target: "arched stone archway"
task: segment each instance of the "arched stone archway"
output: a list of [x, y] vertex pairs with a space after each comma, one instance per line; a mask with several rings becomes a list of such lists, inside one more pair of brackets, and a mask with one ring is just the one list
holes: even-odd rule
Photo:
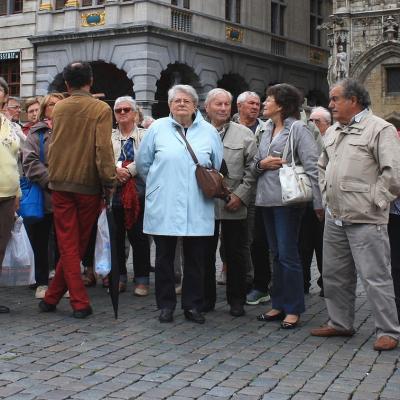
[[[93, 80], [94, 82], [91, 91], [93, 93], [102, 93], [105, 95], [101, 99], [107, 102], [111, 106], [112, 106], [116, 98], [122, 96], [130, 96], [135, 98], [135, 94], [133, 88], [133, 84], [132, 80], [128, 78], [126, 72], [118, 68], [114, 64], [101, 61], [90, 62], [93, 70]], [[48, 92], [66, 92], [66, 87], [61, 73], [58, 73], [48, 88]]]
[[217, 87], [222, 88], [228, 91], [232, 94], [233, 98], [232, 107], [232, 114], [235, 114], [237, 111], [237, 107], [236, 100], [239, 94], [245, 91], [249, 90], [249, 86], [243, 77], [238, 74], [234, 73], [230, 73], [228, 74], [224, 74], [222, 78], [217, 82]]
[[156, 103], [152, 106], [152, 114], [154, 118], [158, 118], [168, 116], [169, 112], [168, 101], [168, 91], [174, 84], [187, 84], [193, 86], [199, 93], [200, 85], [199, 77], [197, 76], [192, 68], [185, 64], [176, 62], [173, 64], [169, 64], [167, 68], [161, 74], [160, 78], [157, 82], [156, 86], [157, 88], [155, 96]]
[[400, 44], [396, 42], [384, 42], [370, 49], [355, 61], [350, 72], [350, 76], [363, 82], [369, 74], [377, 65], [382, 64], [386, 60], [392, 57], [400, 57]]

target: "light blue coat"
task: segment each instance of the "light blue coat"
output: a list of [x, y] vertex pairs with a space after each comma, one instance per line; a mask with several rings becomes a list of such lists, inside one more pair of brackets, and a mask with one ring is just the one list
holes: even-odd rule
[[[176, 127], [184, 131], [182, 127], [171, 116], [157, 120], [153, 123], [141, 142], [136, 159], [137, 170], [146, 182], [146, 190], [144, 224], [144, 232], [148, 234], [175, 236], [212, 236], [214, 232], [214, 201], [205, 197], [197, 183], [195, 175], [195, 165], [183, 139], [177, 132]], [[203, 119], [201, 113], [197, 112], [194, 122], [187, 130], [186, 137], [198, 159], [201, 165], [215, 168], [219, 170], [223, 156], [223, 146], [219, 135], [214, 127]]]

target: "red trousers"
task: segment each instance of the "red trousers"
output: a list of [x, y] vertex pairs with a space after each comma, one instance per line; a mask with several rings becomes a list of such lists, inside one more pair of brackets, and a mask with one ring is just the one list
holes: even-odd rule
[[75, 310], [82, 310], [90, 306], [89, 298], [81, 276], [80, 261], [84, 256], [89, 240], [92, 228], [98, 217], [101, 203], [101, 195], [87, 195], [68, 192], [55, 191], [51, 194], [54, 217], [54, 221], [60, 256], [59, 260], [57, 264], [55, 276], [45, 296], [44, 301], [49, 304], [57, 304], [67, 290], [69, 290], [71, 307]]

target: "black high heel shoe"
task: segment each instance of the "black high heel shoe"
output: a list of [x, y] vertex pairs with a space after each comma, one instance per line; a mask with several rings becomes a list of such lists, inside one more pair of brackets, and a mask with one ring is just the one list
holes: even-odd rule
[[264, 322], [277, 321], [281, 321], [285, 318], [285, 314], [282, 312], [280, 312], [280, 313], [272, 315], [268, 315], [268, 313], [264, 313], [257, 316], [257, 320], [260, 321]]

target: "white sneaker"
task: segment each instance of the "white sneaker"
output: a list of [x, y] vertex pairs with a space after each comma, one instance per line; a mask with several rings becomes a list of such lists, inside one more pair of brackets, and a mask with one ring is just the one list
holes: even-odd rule
[[35, 294], [35, 298], [39, 299], [43, 299], [45, 296], [47, 289], [48, 291], [48, 286], [46, 285], [41, 285], [37, 287]]

